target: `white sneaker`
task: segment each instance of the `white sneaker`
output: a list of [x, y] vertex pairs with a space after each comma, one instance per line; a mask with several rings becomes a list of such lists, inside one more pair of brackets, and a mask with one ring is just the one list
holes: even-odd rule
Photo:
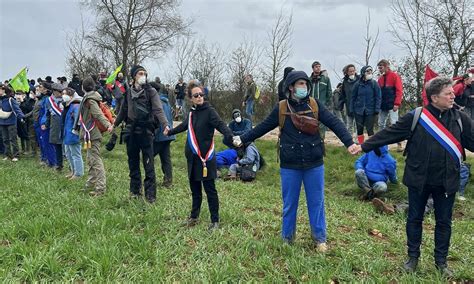
[[456, 198], [460, 201], [466, 201], [466, 198], [463, 196], [460, 195]]
[[323, 253], [327, 252], [328, 248], [326, 243], [317, 243], [317, 251], [321, 253]]
[[5, 157], [1, 160], [6, 161], [8, 160], [8, 157]]
[[14, 157], [12, 160], [12, 162], [17, 162], [18, 160], [18, 158]]

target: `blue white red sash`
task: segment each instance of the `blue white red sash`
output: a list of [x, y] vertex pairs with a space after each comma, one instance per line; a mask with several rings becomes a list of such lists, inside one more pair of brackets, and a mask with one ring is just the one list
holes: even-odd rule
[[443, 126], [427, 109], [423, 108], [420, 118], [419, 123], [424, 127], [426, 131], [436, 139], [441, 145], [453, 158], [456, 162], [460, 164], [463, 159], [463, 149], [461, 144], [452, 134], [452, 133]]
[[54, 100], [53, 96], [50, 96], [49, 99], [50, 105], [51, 103], [51, 108], [56, 115], [61, 116], [63, 110]]
[[212, 139], [212, 142], [210, 147], [205, 157], [203, 158], [198, 144], [197, 137], [196, 137], [192, 123], [192, 113], [190, 110], [189, 114], [188, 125], [188, 143], [193, 153], [199, 157], [203, 164], [203, 167], [206, 168], [206, 162], [211, 159], [213, 158], [214, 152], [214, 139]]

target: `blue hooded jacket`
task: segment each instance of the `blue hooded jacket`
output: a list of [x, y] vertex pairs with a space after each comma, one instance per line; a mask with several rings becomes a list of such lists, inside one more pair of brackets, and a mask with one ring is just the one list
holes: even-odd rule
[[396, 160], [392, 157], [388, 151], [388, 145], [380, 147], [381, 156], [379, 157], [372, 151], [361, 156], [355, 163], [355, 168], [356, 170], [360, 169], [364, 170], [366, 174], [368, 179], [373, 182], [383, 181], [386, 182], [389, 180], [393, 183], [397, 183], [396, 164]]
[[[173, 129], [173, 119], [172, 110], [170, 106], [168, 97], [167, 96], [162, 94], [160, 97], [162, 104], [163, 109], [167, 119], [170, 130]], [[155, 142], [173, 141], [177, 138], [176, 137], [175, 135], [166, 136], [163, 134], [163, 130], [161, 126], [155, 130]]]
[[9, 96], [6, 95], [1, 97], [0, 98], [1, 101], [0, 106], [4, 112], [12, 112], [10, 116], [8, 118], [4, 119], [0, 119], [0, 125], [17, 125], [17, 119], [21, 119], [25, 117], [19, 106], [18, 102], [13, 98]]
[[373, 79], [369, 80], [365, 80], [365, 71], [371, 66], [364, 66], [361, 70], [360, 78], [354, 85], [349, 107], [350, 112], [359, 115], [370, 115], [379, 114], [381, 107], [381, 90], [377, 82]]

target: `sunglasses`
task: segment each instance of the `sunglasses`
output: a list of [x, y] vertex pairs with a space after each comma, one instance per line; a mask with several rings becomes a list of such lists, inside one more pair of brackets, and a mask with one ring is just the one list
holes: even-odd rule
[[204, 97], [204, 94], [202, 93], [196, 93], [192, 95], [193, 98]]

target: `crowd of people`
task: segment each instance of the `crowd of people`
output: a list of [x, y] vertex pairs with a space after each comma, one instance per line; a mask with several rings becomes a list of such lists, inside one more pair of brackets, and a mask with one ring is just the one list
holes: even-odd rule
[[[105, 149], [113, 150], [118, 138], [125, 143], [130, 179], [129, 189], [131, 198], [136, 199], [142, 196], [150, 203], [155, 203], [157, 185], [154, 159], [159, 156], [164, 177], [161, 185], [168, 188], [174, 183], [171, 157], [171, 143], [179, 133], [188, 132], [184, 149], [192, 198], [191, 212], [183, 225], [191, 227], [199, 222], [203, 187], [206, 194], [210, 213], [209, 230], [217, 230], [220, 225], [218, 192], [215, 181], [227, 167], [226, 180], [253, 181], [265, 162], [254, 141], [275, 128], [279, 128], [278, 148], [280, 168], [282, 200], [282, 240], [290, 245], [295, 240], [298, 203], [302, 184], [305, 192], [312, 237], [319, 252], [327, 251], [324, 185], [325, 133], [331, 129], [352, 155], [365, 152], [355, 163], [355, 180], [362, 193], [361, 199], [370, 200], [384, 212], [393, 213], [393, 207], [384, 203], [380, 197], [388, 190], [387, 182], [398, 183], [395, 160], [388, 151], [387, 145], [408, 140], [405, 150], [406, 160], [403, 182], [408, 188], [407, 242], [409, 259], [404, 266], [407, 271], [415, 271], [420, 254], [422, 223], [426, 204], [432, 198], [435, 214], [435, 264], [440, 271], [448, 276], [452, 274], [447, 265], [453, 204], [457, 191], [462, 201], [469, 174], [469, 165], [465, 163], [464, 148], [474, 151], [473, 122], [474, 96], [472, 82], [474, 70], [468, 70], [458, 83], [444, 77], [433, 78], [425, 86], [428, 106], [410, 111], [399, 119], [399, 111], [402, 103], [403, 85], [400, 76], [390, 68], [390, 61], [383, 59], [377, 63], [378, 80], [374, 79], [374, 68], [364, 65], [357, 74], [355, 65], [349, 64], [343, 68], [343, 79], [333, 92], [327, 71], [323, 70], [319, 61], [312, 62], [310, 75], [287, 66], [278, 88], [279, 102], [262, 122], [255, 126], [253, 117], [260, 91], [252, 75], [247, 74], [244, 79], [246, 87], [242, 102], [243, 112], [239, 109], [232, 110], [230, 123], [224, 123], [209, 101], [207, 88], [197, 79], [185, 83], [181, 77], [174, 89], [162, 84], [159, 77], [149, 81], [147, 69], [137, 64], [131, 68], [129, 82], [120, 72], [112, 84], [105, 84], [105, 74], [84, 78], [74, 75], [69, 83], [65, 77], [30, 80], [30, 92], [14, 91], [7, 81], [0, 85], [0, 134], [2, 138], [0, 149], [5, 161], [17, 162], [20, 156], [18, 137], [21, 142], [21, 153], [39, 158], [39, 163], [60, 172], [64, 170], [63, 157], [67, 159], [69, 172], [65, 178], [76, 179], [87, 174], [85, 188], [91, 196], [102, 196], [106, 191], [106, 174], [101, 156], [101, 149], [104, 132], [112, 133]], [[215, 153], [215, 130], [220, 132], [228, 149]], [[81, 149], [86, 150], [87, 172], [84, 168]], [[172, 121], [182, 114], [182, 122], [174, 128]], [[377, 116], [379, 132], [375, 133], [375, 123]], [[144, 180], [141, 175], [140, 161], [144, 170]], [[353, 141], [353, 131], [357, 133], [357, 142]], [[364, 129], [369, 137], [365, 138]], [[403, 150], [399, 143], [398, 150]]]

